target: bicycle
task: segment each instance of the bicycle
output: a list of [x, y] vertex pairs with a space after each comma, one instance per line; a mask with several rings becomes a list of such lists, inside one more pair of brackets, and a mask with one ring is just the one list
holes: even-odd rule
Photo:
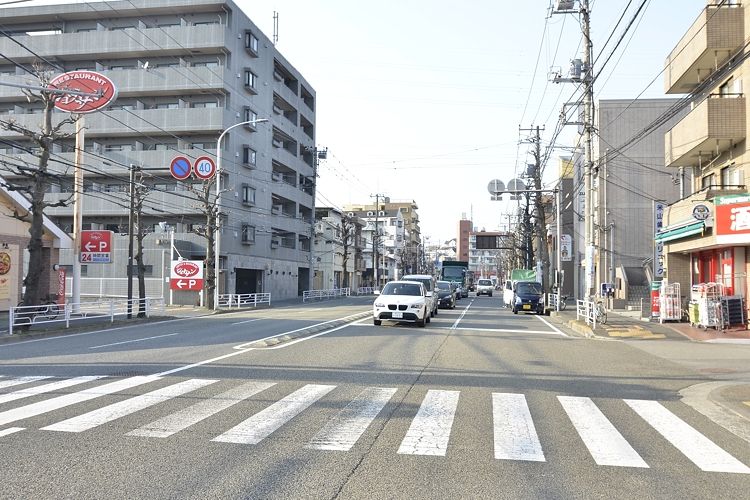
[[606, 324], [607, 320], [607, 311], [605, 306], [602, 300], [598, 300], [594, 307], [594, 311], [596, 319], [596, 322], [602, 324]]
[[561, 295], [558, 297], [559, 309], [560, 311], [564, 311], [566, 309], [568, 297], [567, 295]]
[[25, 306], [23, 300], [18, 304], [17, 308], [21, 308], [15, 312], [15, 317], [21, 320], [26, 320], [30, 323], [34, 323], [37, 317], [40, 317], [48, 321], [53, 321], [60, 315], [60, 307], [50, 295], [42, 299], [41, 305]]

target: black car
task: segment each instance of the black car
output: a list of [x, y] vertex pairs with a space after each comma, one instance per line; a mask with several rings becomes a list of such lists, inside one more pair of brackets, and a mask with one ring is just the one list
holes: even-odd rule
[[533, 312], [539, 314], [545, 314], [545, 309], [542, 286], [539, 282], [524, 281], [520, 281], [515, 284], [513, 305], [512, 308], [514, 314], [518, 314], [519, 311], [526, 312]]
[[450, 281], [436, 281], [436, 288], [438, 295], [438, 308], [448, 308], [452, 309], [455, 308], [455, 290]]

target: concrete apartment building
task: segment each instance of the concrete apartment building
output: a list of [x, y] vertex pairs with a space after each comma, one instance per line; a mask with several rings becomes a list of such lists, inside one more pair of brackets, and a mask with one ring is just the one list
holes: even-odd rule
[[[677, 110], [667, 121], [652, 129], [637, 141], [631, 142], [633, 137], [678, 105], [678, 99], [625, 99], [621, 100], [600, 100], [597, 104], [596, 134], [594, 140], [594, 156], [597, 160], [598, 175], [595, 179], [594, 205], [596, 209], [595, 223], [597, 252], [596, 267], [596, 280], [597, 292], [602, 282], [614, 285], [616, 298], [633, 302], [647, 296], [647, 288], [652, 278], [660, 278], [659, 264], [653, 268], [655, 227], [654, 216], [655, 202], [672, 203], [680, 198], [680, 180], [676, 172], [664, 166], [661, 159], [664, 146], [664, 133], [675, 124], [685, 112]], [[583, 220], [577, 230], [579, 236], [584, 234]]]
[[[314, 247], [314, 281], [313, 290], [328, 290], [336, 288], [347, 287], [356, 292], [357, 288], [363, 285], [363, 277], [367, 269], [365, 255], [366, 242], [364, 233], [365, 221], [356, 217], [348, 217], [337, 209], [330, 207], [316, 207], [316, 217]], [[345, 230], [348, 234], [346, 253], [348, 257], [344, 270], [344, 257], [345, 253], [344, 242]]]
[[665, 165], [675, 171], [691, 172], [693, 180], [684, 198], [670, 205], [665, 212], [664, 227], [655, 238], [664, 244], [666, 280], [680, 283], [682, 296], [689, 296], [689, 287], [695, 284], [713, 282], [722, 284], [726, 295], [748, 296], [747, 274], [750, 269], [750, 196], [746, 184], [750, 159], [747, 140], [748, 101], [743, 92], [745, 77], [750, 70], [746, 38], [750, 30], [750, 12], [737, 2], [709, 1], [665, 60], [665, 92], [677, 94], [686, 94], [690, 112], [665, 134]]
[[[175, 246], [184, 258], [204, 259], [206, 240], [193, 232], [207, 222], [189, 186], [200, 189], [204, 183], [195, 177], [179, 182], [170, 175], [170, 161], [178, 155], [194, 161], [202, 155], [216, 160], [216, 141], [223, 131], [242, 122], [265, 118], [268, 122], [235, 127], [225, 135], [222, 144], [220, 290], [233, 293], [271, 292], [276, 299], [292, 297], [311, 287], [315, 180], [318, 152], [315, 148], [316, 98], [314, 89], [234, 2], [227, 0], [137, 0], [0, 9], [4, 30], [13, 36], [0, 39], [0, 51], [7, 59], [0, 62], [0, 81], [21, 84], [34, 79], [22, 69], [41, 59], [54, 67], [53, 74], [82, 69], [100, 72], [115, 82], [120, 96], [105, 110], [85, 116], [83, 229], [113, 230], [115, 235], [113, 264], [88, 264], [83, 270], [82, 295], [106, 288], [105, 295], [123, 295], [127, 263], [123, 235], [127, 233], [129, 165], [137, 165], [150, 192], [144, 204], [145, 256], [149, 295], [163, 294], [165, 269], [169, 262], [169, 231], [174, 231]], [[56, 144], [49, 168], [58, 176], [46, 198], [52, 202], [68, 198], [72, 189], [73, 139]], [[19, 89], [0, 85], [0, 115], [32, 128], [40, 121], [36, 103], [29, 104]], [[0, 130], [0, 153], [4, 159], [37, 164], [37, 159], [27, 151], [30, 144], [19, 135]], [[70, 206], [47, 209], [49, 218], [71, 232], [74, 215]], [[63, 253], [62, 264], [71, 264], [72, 255]], [[57, 111], [54, 121], [68, 115]]]
[[381, 284], [389, 279], [396, 279], [404, 274], [418, 272], [422, 255], [421, 234], [419, 224], [418, 207], [415, 201], [392, 201], [389, 197], [385, 197], [377, 203], [344, 205], [343, 209], [348, 216], [363, 219], [367, 224], [364, 231], [369, 245], [365, 250], [365, 261], [368, 268], [364, 279], [369, 282], [374, 281], [372, 246], [373, 241], [377, 241], [378, 251], [378, 280]]

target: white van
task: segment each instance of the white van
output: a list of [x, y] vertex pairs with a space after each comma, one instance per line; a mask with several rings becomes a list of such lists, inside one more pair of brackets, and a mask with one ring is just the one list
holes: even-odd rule
[[505, 307], [509, 308], [513, 306], [514, 295], [513, 284], [512, 280], [505, 280], [503, 290], [503, 300]]

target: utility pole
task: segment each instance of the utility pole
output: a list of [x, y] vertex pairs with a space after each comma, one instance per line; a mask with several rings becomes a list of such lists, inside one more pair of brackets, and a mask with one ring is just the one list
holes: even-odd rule
[[130, 206], [128, 221], [128, 248], [127, 287], [127, 319], [131, 319], [132, 315], [133, 283], [132, 284], [133, 272], [133, 264], [134, 224], [135, 198], [135, 172], [137, 167], [134, 163], [129, 165], [129, 184]]
[[374, 285], [377, 289], [379, 286], [379, 269], [378, 248], [380, 243], [379, 240], [379, 229], [378, 225], [379, 221], [379, 213], [380, 209], [379, 202], [380, 196], [385, 196], [377, 192], [375, 195], [371, 195], [371, 197], [375, 197], [375, 227], [373, 233], [373, 267]]

